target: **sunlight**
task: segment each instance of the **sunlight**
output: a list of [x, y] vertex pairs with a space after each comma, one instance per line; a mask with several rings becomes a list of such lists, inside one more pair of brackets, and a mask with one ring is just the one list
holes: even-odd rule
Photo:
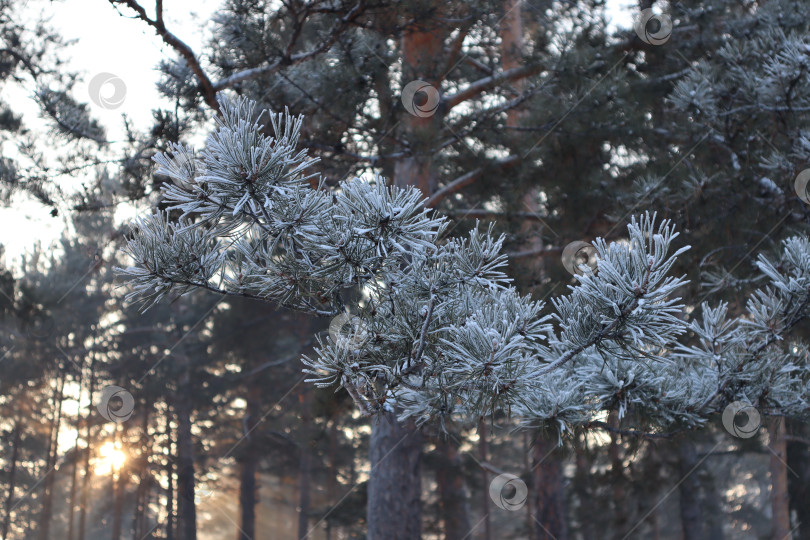
[[73, 426], [60, 430], [58, 445], [58, 451], [61, 453], [65, 453], [77, 445], [77, 442], [79, 438], [79, 432]]
[[120, 470], [126, 461], [127, 457], [124, 451], [122, 451], [120, 442], [105, 442], [99, 449], [99, 456], [95, 461], [94, 470], [96, 475], [109, 475]]

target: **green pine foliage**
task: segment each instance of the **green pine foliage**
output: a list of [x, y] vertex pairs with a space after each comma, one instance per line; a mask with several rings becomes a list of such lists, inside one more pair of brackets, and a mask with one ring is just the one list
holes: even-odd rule
[[[761, 256], [757, 268], [769, 285], [749, 296], [747, 316], [724, 323], [726, 307], [706, 308], [704, 325], [684, 322], [685, 303], [676, 295], [687, 280], [669, 274], [687, 247], [674, 248], [675, 226], [648, 213], [629, 223], [627, 242], [596, 241], [597, 272], [583, 272], [568, 294], [554, 299], [552, 310], [515, 290], [504, 271], [503, 238], [475, 227], [465, 239], [446, 237], [447, 221], [425, 209], [416, 189], [387, 187], [380, 178], [345, 180], [334, 190], [311, 186], [305, 169], [314, 161], [296, 147], [302, 119], [270, 114], [274, 137], [262, 135], [252, 101], [242, 98], [233, 101], [220, 97], [223, 116], [199, 157], [183, 145], [155, 158], [164, 173], [174, 181], [162, 189], [169, 208], [183, 212], [176, 220], [162, 210], [139, 220], [126, 248], [135, 265], [118, 270], [133, 284], [129, 298], [152, 305], [173, 291], [182, 295], [198, 287], [227, 295], [261, 298], [313, 314], [341, 317], [346, 308], [353, 312], [350, 326], [330, 333], [305, 363], [312, 380], [319, 386], [342, 385], [365, 415], [393, 409], [422, 422], [437, 418], [473, 419], [508, 410], [530, 421], [557, 422], [562, 429], [590, 421], [611, 410], [639, 412], [649, 425], [697, 424], [732, 401], [745, 399], [774, 414], [806, 415], [809, 373], [805, 346], [798, 340], [787, 356], [781, 348], [792, 328], [807, 315], [810, 290], [810, 242], [800, 236], [787, 240], [779, 264]], [[707, 341], [700, 328], [723, 328], [724, 354], [709, 362], [700, 346], [678, 345], [689, 330]], [[347, 305], [343, 295], [356, 286], [363, 292], [356, 305]]]

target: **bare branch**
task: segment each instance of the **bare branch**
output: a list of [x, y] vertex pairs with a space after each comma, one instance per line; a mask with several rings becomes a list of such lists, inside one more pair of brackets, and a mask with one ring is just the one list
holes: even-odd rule
[[469, 64], [479, 70], [489, 75], [493, 75], [494, 73], [493, 69], [479, 61], [473, 58], [469, 57], [465, 57], [464, 62]]
[[428, 207], [434, 207], [448, 196], [473, 183], [478, 180], [485, 171], [489, 171], [495, 168], [507, 168], [515, 164], [520, 160], [519, 156], [514, 155], [479, 168], [473, 170], [455, 179], [432, 195], [424, 204]]
[[492, 88], [503, 82], [519, 80], [538, 73], [545, 70], [544, 66], [539, 65], [528, 65], [497, 73], [491, 76], [480, 79], [472, 83], [466, 88], [456, 93], [445, 96], [443, 99], [447, 111], [461, 103], [475, 97], [483, 92]]
[[425, 346], [429, 327], [433, 314], [435, 302], [435, 296], [432, 287], [425, 315], [425, 320], [421, 329], [418, 347], [414, 355], [414, 364], [417, 365], [421, 363], [421, 360]]
[[203, 98], [208, 105], [215, 111], [219, 112], [219, 105], [216, 99], [216, 91], [210, 79], [203, 69], [192, 49], [184, 42], [166, 28], [163, 20], [161, 0], [156, 1], [156, 16], [154, 20], [150, 18], [143, 7], [135, 0], [109, 0], [112, 5], [122, 4], [127, 6], [136, 12], [138, 18], [142, 20], [155, 29], [156, 34], [161, 37], [163, 41], [181, 55], [198, 80]]

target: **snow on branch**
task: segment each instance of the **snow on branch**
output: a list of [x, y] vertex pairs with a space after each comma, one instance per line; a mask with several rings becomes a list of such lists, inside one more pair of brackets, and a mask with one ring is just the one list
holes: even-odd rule
[[563, 430], [575, 424], [596, 424], [605, 411], [618, 410], [622, 416], [642, 414], [648, 424], [696, 426], [730, 400], [742, 397], [781, 414], [807, 414], [807, 346], [787, 334], [807, 315], [810, 286], [810, 246], [807, 239], [788, 239], [779, 264], [760, 257], [758, 268], [770, 283], [750, 298], [744, 319], [727, 321], [725, 306], [703, 308], [703, 321], [686, 322], [684, 302], [676, 295], [687, 280], [669, 275], [678, 258], [688, 247], [674, 248], [678, 234], [671, 223], [648, 213], [631, 219], [626, 243], [596, 240], [597, 270], [577, 277], [578, 283], [549, 306], [517, 293], [505, 271], [504, 237], [478, 225], [463, 238], [443, 238], [448, 222], [427, 207], [418, 189], [389, 186], [380, 178], [347, 180], [331, 191], [320, 180], [313, 189], [308, 168], [316, 160], [296, 148], [303, 119], [286, 113], [267, 115], [273, 135], [266, 135], [252, 100], [218, 97], [222, 114], [200, 153], [179, 144], [154, 159], [170, 181], [162, 189], [166, 210], [138, 219], [126, 248], [133, 265], [118, 271], [131, 281], [129, 298], [150, 306], [172, 293], [185, 294], [199, 287], [221, 294], [256, 297], [312, 314], [336, 317], [327, 336], [319, 336], [313, 356], [302, 359], [310, 381], [319, 386], [342, 385], [365, 415], [390, 411], [422, 421], [477, 418], [505, 410], [534, 423], [557, 423]]

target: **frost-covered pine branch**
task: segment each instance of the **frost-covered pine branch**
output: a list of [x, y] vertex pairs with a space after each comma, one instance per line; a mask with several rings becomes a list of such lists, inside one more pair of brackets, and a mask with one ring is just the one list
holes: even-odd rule
[[729, 320], [727, 305], [722, 304], [715, 308], [703, 305], [702, 320], [692, 322], [690, 329], [699, 340], [695, 345], [681, 348], [680, 354], [685, 362], [700, 366], [710, 391], [698, 410], [702, 413], [717, 410], [734, 401], [745, 401], [766, 414], [806, 417], [810, 411], [810, 355], [806, 341], [790, 332], [810, 314], [810, 241], [805, 237], [791, 237], [784, 242], [780, 259], [776, 264], [761, 254], [755, 266], [767, 284], [750, 295], [747, 302], [745, 316]]
[[[241, 98], [232, 102], [220, 97], [223, 115], [199, 156], [183, 145], [173, 145], [170, 154], [161, 153], [155, 157], [159, 172], [173, 180], [162, 188], [167, 215], [155, 214], [136, 220], [136, 233], [126, 248], [138, 266], [122, 269], [136, 284], [128, 298], [141, 300], [150, 306], [178, 284], [182, 295], [195, 285], [225, 294], [255, 297], [279, 302], [283, 305], [322, 315], [335, 315], [343, 309], [340, 293], [345, 288], [374, 282], [380, 273], [405, 264], [409, 252], [429, 249], [446, 226], [446, 220], [434, 217], [421, 205], [419, 191], [391, 189], [380, 182], [349, 181], [342, 184], [339, 190], [311, 189], [305, 169], [316, 161], [295, 148], [302, 120], [286, 114], [270, 114], [273, 137], [264, 136], [254, 113], [254, 102]], [[205, 272], [196, 276], [187, 272], [189, 263], [205, 264]], [[182, 263], [176, 255], [191, 247], [194, 253], [187, 253]], [[172, 226], [167, 214], [181, 214]], [[144, 254], [151, 253], [152, 266], [146, 264]]]
[[[223, 114], [201, 153], [179, 144], [155, 158], [161, 172], [173, 180], [161, 188], [167, 209], [139, 219], [126, 248], [135, 265], [119, 271], [131, 280], [130, 298], [151, 305], [171, 293], [184, 294], [196, 288], [272, 301], [293, 309], [334, 318], [331, 330], [304, 364], [312, 382], [321, 386], [342, 385], [365, 415], [388, 409], [418, 419], [475, 418], [504, 409], [531, 421], [556, 422], [562, 426], [589, 421], [606, 410], [642, 411], [655, 422], [700, 424], [714, 395], [735, 384], [753, 388], [752, 383], [711, 362], [702, 347], [676, 344], [689, 328], [693, 333], [717, 323], [729, 336], [723, 354], [766, 354], [777, 340], [764, 330], [784, 310], [784, 329], [806, 308], [807, 284], [796, 276], [786, 277], [762, 258], [759, 268], [772, 278], [772, 286], [749, 303], [750, 322], [727, 325], [716, 320], [726, 309], [706, 310], [710, 323], [688, 326], [682, 319], [684, 307], [676, 293], [686, 280], [667, 275], [685, 248], [672, 249], [677, 235], [672, 224], [649, 214], [631, 220], [627, 243], [596, 241], [598, 272], [581, 276], [568, 294], [553, 301], [553, 310], [517, 292], [504, 271], [508, 260], [501, 252], [504, 239], [476, 226], [466, 237], [442, 239], [448, 221], [425, 208], [420, 191], [387, 186], [381, 178], [348, 180], [332, 190], [306, 172], [314, 160], [296, 149], [302, 118], [270, 113], [271, 136], [264, 135], [253, 102], [241, 97], [233, 101], [220, 97]], [[794, 267], [807, 266], [806, 253], [793, 246]], [[797, 387], [795, 371], [780, 376], [790, 388]], [[759, 352], [734, 340], [768, 343]], [[779, 404], [800, 408], [794, 398], [782, 397]], [[359, 299], [347, 306], [349, 294], [359, 291]]]
[[[756, 281], [768, 281], [767, 285], [749, 296], [745, 313], [735, 318], [729, 316], [727, 304], [701, 306], [701, 315], [684, 327], [678, 315], [682, 307], [663, 301], [671, 319], [625, 331], [627, 336], [634, 337], [646, 327], [655, 327], [657, 334], [642, 346], [619, 340], [585, 349], [563, 369], [552, 371], [547, 379], [541, 379], [526, 408], [518, 412], [527, 421], [556, 421], [562, 431], [574, 424], [592, 423], [607, 411], [617, 410], [622, 417], [632, 411], [635, 418], [643, 418], [646, 426], [698, 426], [734, 401], [749, 402], [763, 414], [806, 418], [810, 412], [810, 354], [806, 341], [790, 332], [810, 314], [810, 242], [807, 238], [793, 237], [785, 241], [780, 260], [774, 263], [764, 256], [758, 257]], [[584, 321], [583, 312], [564, 307], [554, 316], [573, 321], [572, 326], [594, 327]], [[603, 272], [603, 260], [598, 275], [581, 278], [584, 283], [560, 303], [578, 304], [573, 298], [578, 289], [611, 276], [613, 272]], [[562, 360], [571, 349], [557, 343], [554, 357]], [[603, 306], [609, 288], [590, 296]], [[600, 255], [604, 257], [604, 245], [596, 242]]]

